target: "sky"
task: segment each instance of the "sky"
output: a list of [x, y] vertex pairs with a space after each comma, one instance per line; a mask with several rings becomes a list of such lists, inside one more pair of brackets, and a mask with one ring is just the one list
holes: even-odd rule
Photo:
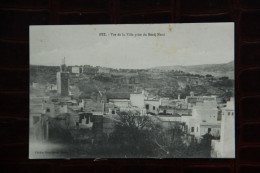
[[[234, 60], [234, 23], [199, 23], [195, 24], [151, 24], [119, 25], [60, 25], [38, 26], [30, 26], [30, 65], [40, 65], [57, 66], [61, 64], [63, 58], [65, 57], [67, 65], [87, 65], [108, 67], [113, 68], [140, 69], [156, 67], [159, 66], [186, 65], [215, 64], [226, 63]], [[145, 36], [142, 34], [155, 34], [159, 33], [163, 36]], [[100, 36], [100, 33], [105, 33], [107, 36]], [[134, 35], [132, 36], [127, 36], [126, 33]], [[137, 33], [143, 36], [135, 36]], [[116, 34], [116, 36], [110, 34]]]

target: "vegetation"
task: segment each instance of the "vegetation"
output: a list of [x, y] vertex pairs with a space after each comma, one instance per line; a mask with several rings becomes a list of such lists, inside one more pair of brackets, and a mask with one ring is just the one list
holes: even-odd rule
[[142, 116], [138, 113], [133, 114], [129, 112], [119, 112], [120, 121], [116, 124], [114, 132], [108, 136], [102, 136], [100, 140], [92, 145], [91, 149], [93, 157], [108, 157], [131, 158], [149, 158], [160, 157], [162, 158], [199, 157], [203, 158], [210, 157], [211, 148], [210, 144], [212, 136], [208, 134], [202, 139], [201, 143], [199, 143], [194, 139], [190, 140], [187, 145], [187, 141], [189, 140], [189, 135], [182, 131], [182, 129], [178, 126], [171, 128], [173, 129], [165, 130], [157, 124], [153, 122], [149, 116]]
[[59, 143], [65, 146], [69, 157], [84, 155], [88, 157], [99, 158], [101, 157], [118, 158], [182, 158], [196, 157], [205, 158], [210, 157], [211, 147], [211, 140], [214, 138], [209, 134], [204, 135], [200, 143], [182, 130], [179, 125], [174, 126], [170, 129], [165, 129], [158, 124], [151, 120], [151, 116], [141, 116], [139, 112], [134, 113], [128, 112], [118, 112], [119, 118], [112, 133], [108, 135], [99, 130], [83, 129], [77, 129], [72, 119], [72, 115], [68, 114], [62, 114], [58, 117], [49, 119], [49, 129], [50, 127], [49, 138], [49, 142]]
[[[43, 84], [49, 83], [54, 84], [56, 84], [56, 74], [59, 70], [59, 67], [55, 66], [30, 66], [30, 82], [35, 82]], [[49, 73], [46, 73], [47, 72]]]
[[[205, 74], [206, 76], [196, 74], [192, 74], [178, 70], [160, 71], [162, 70], [138, 70], [116, 69], [111, 69], [114, 75], [102, 74], [97, 74], [98, 68], [90, 66], [84, 66], [84, 73], [78, 77], [74, 76], [70, 81], [70, 85], [76, 85], [82, 93], [82, 96], [91, 97], [96, 92], [106, 90], [106, 91], [127, 92], [131, 92], [137, 87], [145, 88], [145, 89], [149, 88], [151, 94], [157, 95], [160, 97], [168, 97], [174, 100], [180, 94], [182, 99], [189, 95], [192, 90], [197, 95], [214, 95], [223, 96], [222, 100], [226, 100], [225, 96], [228, 91], [229, 95], [234, 95], [234, 80], [224, 77], [217, 78], [209, 74]], [[49, 83], [56, 84], [56, 74], [59, 70], [59, 67], [43, 66], [30, 66], [30, 81], [33, 82], [45, 83]], [[127, 78], [131, 77], [130, 73], [134, 73], [135, 77], [139, 78], [139, 84], [131, 84], [129, 85], [119, 80], [114, 80], [117, 78]], [[192, 78], [196, 78], [201, 82], [197, 84], [193, 84], [189, 81], [186, 81], [185, 77]], [[175, 76], [183, 77], [185, 78], [179, 79]]]

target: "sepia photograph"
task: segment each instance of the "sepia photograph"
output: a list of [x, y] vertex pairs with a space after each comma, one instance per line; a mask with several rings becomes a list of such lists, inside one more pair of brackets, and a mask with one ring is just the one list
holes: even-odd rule
[[156, 24], [79, 25], [66, 25], [30, 26], [30, 96], [29, 111], [30, 115], [29, 132], [29, 159], [119, 158], [235, 158], [235, 121], [234, 42], [234, 23], [225, 23]]

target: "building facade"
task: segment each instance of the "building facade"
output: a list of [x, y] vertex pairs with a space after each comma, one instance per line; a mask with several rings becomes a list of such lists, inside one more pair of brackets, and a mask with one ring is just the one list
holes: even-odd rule
[[57, 89], [58, 93], [62, 96], [68, 96], [69, 94], [69, 73], [67, 71], [66, 66], [64, 61], [63, 63], [60, 67], [60, 72], [57, 72]]
[[223, 109], [222, 114], [221, 125], [220, 140], [212, 140], [212, 151], [211, 156], [214, 157], [233, 158], [235, 157], [235, 121], [234, 102], [234, 98], [231, 98], [229, 102], [228, 100], [226, 107], [224, 108]]

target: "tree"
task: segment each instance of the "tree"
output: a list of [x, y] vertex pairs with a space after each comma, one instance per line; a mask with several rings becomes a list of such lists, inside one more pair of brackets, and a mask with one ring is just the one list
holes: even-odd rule
[[143, 116], [138, 112], [133, 113], [131, 112], [119, 112], [119, 121], [115, 127], [115, 130], [110, 139], [111, 145], [116, 147], [114, 150], [118, 156], [135, 157], [150, 157], [171, 158], [175, 158], [182, 157], [186, 156], [187, 145], [185, 143], [186, 138], [186, 134], [182, 131], [181, 127], [178, 123], [170, 129], [166, 129], [158, 122], [151, 120], [156, 117], [144, 115]]
[[109, 140], [110, 144], [115, 147], [114, 150], [116, 156], [129, 157], [153, 157], [153, 144], [151, 141], [153, 125], [151, 120], [149, 116], [145, 115], [141, 116], [139, 112], [131, 113], [133, 112], [118, 112], [119, 118], [119, 122], [115, 125], [115, 129], [111, 136]]
[[167, 158], [175, 158], [186, 157], [187, 146], [185, 143], [186, 139], [186, 135], [178, 124], [170, 129], [165, 131], [160, 128], [162, 127], [158, 127], [162, 130], [156, 131], [155, 131], [153, 139], [154, 143], [158, 146], [156, 147], [157, 155], [160, 157]]
[[51, 141], [55, 141], [55, 142], [59, 141], [63, 143], [69, 143], [73, 141], [73, 137], [71, 136], [70, 129], [74, 126], [72, 118], [70, 114], [66, 113], [65, 114], [61, 114], [54, 118], [49, 118], [49, 137]]
[[152, 123], [149, 116], [147, 115], [140, 115], [140, 112], [117, 112], [118, 116], [119, 114], [119, 118], [120, 122], [117, 125], [117, 126], [121, 126], [125, 128], [125, 127], [130, 128], [137, 129], [141, 130], [145, 128], [150, 128], [152, 127]]
[[186, 156], [192, 158], [210, 158], [211, 156], [211, 140], [214, 139], [215, 139], [211, 134], [207, 133], [208, 134], [203, 135], [201, 141], [200, 139], [200, 143], [197, 139], [193, 139], [188, 147], [186, 152]]
[[181, 124], [177, 123], [169, 128], [164, 128], [160, 122], [152, 120], [157, 118], [153, 116], [142, 115], [138, 112], [117, 112], [118, 116], [118, 120], [114, 127], [114, 131], [106, 138], [102, 136], [103, 142], [97, 144], [91, 149], [94, 157], [100, 156], [104, 157], [131, 158], [172, 158], [195, 157], [200, 157], [205, 158], [210, 157], [210, 138], [206, 136], [202, 139], [201, 143], [195, 140], [190, 140], [190, 135], [186, 134], [181, 128]]
[[78, 85], [79, 90], [84, 94], [82, 95], [89, 96], [91, 95], [91, 93], [99, 91], [98, 90], [96, 86], [93, 82], [89, 81], [81, 81]]

